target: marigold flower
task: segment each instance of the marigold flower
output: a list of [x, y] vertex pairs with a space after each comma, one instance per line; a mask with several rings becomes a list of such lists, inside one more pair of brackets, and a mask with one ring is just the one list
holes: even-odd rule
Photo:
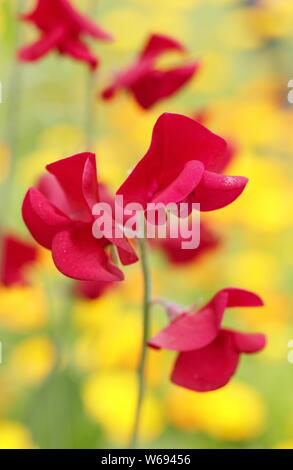
[[[51, 249], [54, 262], [58, 270], [69, 277], [80, 280], [109, 282], [123, 280], [123, 273], [111, 261], [105, 250], [112, 242], [116, 246], [122, 264], [130, 264], [137, 261], [137, 257], [126, 237], [108, 239], [104, 237], [99, 239], [95, 238], [92, 233], [92, 225], [95, 219], [92, 213], [92, 208], [96, 203], [104, 201], [102, 187], [97, 183], [95, 154], [89, 153], [81, 153], [47, 165], [48, 175], [42, 178], [38, 189], [30, 188], [25, 197], [22, 210], [25, 223], [36, 241], [46, 248]], [[115, 224], [109, 212], [110, 222]]]
[[221, 174], [227, 163], [227, 145], [225, 141], [194, 120], [185, 116], [177, 114], [164, 113], [159, 118], [154, 127], [151, 145], [149, 149], [117, 192], [124, 196], [124, 203], [137, 202], [146, 207], [147, 203], [161, 203], [166, 205], [170, 203], [200, 203], [200, 211], [209, 211], [219, 209], [233, 202], [243, 191], [248, 181], [246, 177], [236, 176], [228, 176]]
[[227, 288], [218, 292], [205, 307], [194, 313], [190, 314], [183, 309], [176, 305], [163, 302], [172, 323], [148, 341], [148, 345], [156, 349], [162, 348], [179, 352], [171, 377], [172, 382], [186, 388], [197, 391], [207, 391], [217, 389], [225, 385], [236, 371], [241, 353], [254, 353], [264, 348], [266, 339], [263, 334], [242, 333], [231, 329], [221, 328], [222, 319], [226, 308], [230, 307], [251, 306], [262, 306], [263, 302], [255, 293], [236, 288]]
[[52, 50], [57, 49], [60, 54], [66, 54], [77, 60], [87, 62], [94, 70], [98, 64], [98, 60], [87, 45], [82, 41], [81, 36], [88, 35], [97, 39], [106, 41], [112, 40], [112, 36], [73, 8], [68, 0], [38, 0], [37, 4], [33, 11], [20, 17], [25, 21], [33, 23], [41, 32], [41, 38], [37, 41], [30, 45], [26, 46], [19, 51], [19, 58], [23, 61], [37, 61]]
[[105, 89], [102, 94], [104, 99], [112, 99], [119, 89], [125, 89], [132, 93], [141, 107], [145, 109], [149, 109], [159, 101], [173, 95], [189, 81], [199, 68], [199, 62], [192, 62], [183, 66], [160, 70], [156, 69], [156, 61], [163, 53], [174, 50], [182, 53], [186, 51], [182, 44], [170, 37], [164, 35], [154, 34], [151, 35], [137, 60], [125, 70], [121, 71], [114, 80], [112, 85]]
[[25, 277], [25, 269], [36, 261], [37, 257], [37, 248], [33, 245], [22, 241], [13, 235], [10, 234], [5, 236], [3, 242], [3, 261], [1, 273], [1, 282], [4, 286], [9, 287], [16, 284], [21, 285], [27, 284]]

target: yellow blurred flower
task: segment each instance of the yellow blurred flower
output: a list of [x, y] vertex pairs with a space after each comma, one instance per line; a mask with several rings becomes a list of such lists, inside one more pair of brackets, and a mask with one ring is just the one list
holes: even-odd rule
[[21, 287], [0, 288], [0, 322], [1, 326], [7, 329], [20, 332], [39, 328], [45, 325], [47, 321], [47, 308], [45, 296], [43, 291], [39, 286]]
[[248, 385], [233, 381], [224, 387], [218, 390], [206, 393], [199, 393], [187, 390], [177, 387], [172, 387], [167, 398], [167, 405], [168, 415], [171, 423], [184, 429], [191, 429], [203, 431], [215, 438], [220, 439], [234, 441], [242, 441], [256, 438], [264, 429], [266, 420], [266, 412], [265, 405], [262, 398], [254, 388]]
[[30, 433], [27, 428], [20, 423], [12, 421], [0, 421], [0, 449], [31, 449], [35, 447], [32, 442]]
[[35, 385], [41, 382], [51, 372], [55, 359], [55, 349], [51, 341], [46, 336], [39, 336], [37, 337], [28, 338], [18, 343], [12, 352], [9, 361], [10, 372], [17, 382], [27, 385]]
[[[75, 358], [77, 366], [82, 370], [90, 372], [108, 368], [115, 369], [125, 369], [136, 370], [140, 357], [142, 334], [142, 317], [138, 312], [125, 309], [118, 314], [111, 316], [99, 331], [94, 331], [88, 330], [78, 339], [75, 350]], [[167, 366], [166, 361], [167, 357], [163, 352], [159, 355], [157, 351], [152, 350], [148, 350], [146, 365], [146, 371], [147, 383], [153, 385], [157, 385], [161, 384]]]
[[[86, 410], [92, 418], [103, 426], [110, 439], [120, 444], [126, 445], [129, 441], [134, 421], [135, 411], [137, 396], [137, 383], [135, 374], [126, 372], [118, 372], [116, 373], [106, 372], [91, 376], [84, 384], [83, 393], [83, 399]], [[140, 440], [144, 443], [152, 440], [159, 436], [163, 429], [164, 425], [164, 419], [160, 402], [147, 390], [143, 404], [140, 431]]]

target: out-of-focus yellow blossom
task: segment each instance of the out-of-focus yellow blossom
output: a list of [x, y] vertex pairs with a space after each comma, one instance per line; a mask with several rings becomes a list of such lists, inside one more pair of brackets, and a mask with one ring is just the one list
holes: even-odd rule
[[202, 67], [198, 75], [191, 82], [189, 86], [193, 92], [198, 94], [203, 93], [214, 94], [222, 91], [226, 86], [229, 81], [229, 72], [231, 69], [231, 62], [228, 56], [224, 56], [214, 51], [208, 51], [204, 53], [202, 61]]
[[65, 157], [84, 151], [84, 142], [85, 138], [83, 133], [80, 128], [67, 124], [60, 124], [50, 127], [43, 131], [40, 137], [39, 142], [39, 147], [44, 148], [48, 151], [50, 151], [54, 159], [53, 161]]
[[9, 361], [10, 372], [19, 383], [27, 385], [35, 385], [41, 382], [51, 371], [55, 360], [55, 349], [51, 341], [46, 336], [39, 336], [26, 339], [17, 344], [17, 345], [12, 352]]
[[31, 449], [35, 447], [32, 442], [30, 433], [28, 429], [20, 423], [12, 421], [0, 421], [0, 449]]
[[170, 35], [170, 32], [176, 31], [176, 36], [179, 40], [184, 38], [185, 30], [183, 18], [179, 11], [173, 10], [171, 12], [169, 7], [166, 2], [166, 8], [156, 9], [151, 6], [139, 4], [138, 8], [134, 8], [129, 5], [125, 5], [108, 11], [100, 18], [104, 28], [113, 33], [117, 42], [116, 49], [131, 51], [138, 53], [139, 49], [149, 34], [158, 31], [162, 34]]
[[[281, 324], [272, 321], [270, 322], [266, 322], [258, 329], [266, 335], [267, 339], [267, 343], [266, 347], [261, 354], [261, 358], [266, 359], [271, 361], [276, 360], [287, 361], [288, 353], [291, 349], [288, 349], [288, 339], [290, 328], [290, 324], [287, 323]], [[293, 337], [293, 333], [291, 333], [292, 338]]]
[[37, 284], [30, 287], [22, 287], [0, 288], [0, 323], [2, 328], [20, 332], [40, 328], [47, 322], [47, 308], [45, 296], [43, 291]]
[[256, 49], [260, 44], [258, 36], [253, 33], [247, 20], [247, 16], [249, 13], [249, 11], [243, 8], [244, 9], [236, 9], [226, 13], [223, 17], [217, 30], [219, 43], [223, 44], [225, 47], [234, 49], [238, 50]]
[[255, 389], [248, 385], [233, 381], [224, 387], [215, 391], [204, 393], [199, 393], [176, 387], [170, 388], [167, 400], [167, 408], [170, 422], [184, 429], [191, 429], [203, 431], [218, 439], [237, 441], [247, 440], [256, 438], [264, 429], [266, 418], [266, 412], [264, 403], [261, 397]]
[[281, 442], [277, 444], [272, 448], [277, 449], [293, 449], [293, 439], [289, 439]]
[[260, 232], [275, 232], [280, 230], [289, 225], [290, 221], [289, 215], [292, 202], [288, 197], [289, 183], [282, 171], [282, 167], [273, 161], [263, 158], [258, 158], [250, 154], [246, 154], [238, 158], [229, 170], [229, 174], [235, 174], [244, 175], [250, 179], [244, 192], [237, 201], [226, 209], [215, 215], [223, 220], [228, 220], [235, 222], [244, 224], [251, 228]]
[[[246, 97], [237, 96], [232, 99], [223, 101], [221, 99], [214, 104], [208, 127], [221, 135], [229, 136], [233, 138], [241, 148], [251, 152], [251, 148], [267, 148], [273, 146], [280, 135], [282, 135], [282, 114], [274, 102], [262, 99], [257, 99], [253, 100]], [[226, 70], [226, 64], [222, 67]]]
[[112, 291], [107, 293], [98, 299], [89, 301], [87, 300], [77, 300], [74, 307], [74, 319], [75, 323], [79, 328], [96, 333], [102, 331], [104, 328], [108, 328], [110, 324], [120, 318], [120, 311], [124, 309], [119, 295], [120, 294]]
[[250, 8], [249, 15], [247, 18], [254, 32], [264, 39], [276, 38], [280, 38], [288, 36], [292, 36], [293, 6], [291, 1], [285, 0], [268, 0], [262, 4]]
[[[134, 421], [135, 411], [135, 407], [137, 396], [137, 381], [134, 373], [122, 372], [113, 373], [109, 372], [92, 375], [85, 383], [83, 389], [83, 399], [86, 410], [93, 419], [103, 426], [110, 439], [120, 444], [126, 445], [129, 441]], [[147, 390], [144, 400], [142, 410], [141, 424], [139, 433], [141, 442], [148, 442], [158, 437], [162, 431], [164, 426], [164, 417], [162, 411], [162, 404]]]
[[246, 289], [255, 291], [262, 295], [262, 293], [274, 288], [280, 280], [280, 269], [276, 257], [267, 251], [253, 250], [242, 250], [228, 258], [225, 268], [226, 272], [226, 278], [230, 284], [232, 283], [237, 286], [241, 286]]
[[[158, 0], [157, 7], [157, 8], [161, 10], [162, 8], [175, 9], [176, 11], [185, 10], [189, 8], [193, 8], [200, 4], [202, 0]], [[130, 0], [130, 3], [139, 7], [141, 6], [139, 5], [145, 5], [149, 6], [153, 8], [154, 4], [153, 0]]]
[[239, 314], [239, 318], [252, 328], [257, 328], [261, 329], [263, 326], [270, 325], [275, 325], [276, 327], [284, 325], [288, 320], [291, 310], [288, 299], [283, 295], [266, 290], [263, 300], [265, 305], [262, 307], [257, 309], [253, 308], [247, 308], [237, 309], [237, 313]]
[[[114, 316], [108, 319], [108, 323], [98, 332], [92, 334], [90, 330], [80, 337], [76, 345], [75, 355], [77, 365], [81, 370], [88, 371], [93, 371], [110, 368], [113, 369], [129, 369], [134, 370], [137, 368], [140, 357], [142, 334], [142, 317], [135, 312], [125, 310], [118, 316]], [[169, 353], [160, 352], [149, 349], [147, 354], [146, 367], [146, 373], [147, 383], [154, 385], [158, 385], [162, 382], [168, 367], [167, 359]]]

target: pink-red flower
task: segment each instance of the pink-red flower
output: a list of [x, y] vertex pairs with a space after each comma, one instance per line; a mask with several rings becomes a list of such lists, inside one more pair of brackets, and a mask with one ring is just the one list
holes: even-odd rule
[[27, 283], [25, 272], [26, 268], [32, 264], [37, 260], [37, 250], [35, 246], [19, 239], [13, 235], [10, 234], [5, 236], [3, 241], [2, 254], [3, 258], [1, 270], [1, 284], [8, 287], [18, 284], [23, 285]]
[[115, 286], [115, 283], [112, 281], [76, 281], [74, 288], [74, 292], [78, 297], [86, 299], [91, 300], [97, 299], [103, 296], [107, 290]]
[[112, 36], [98, 26], [73, 8], [68, 0], [38, 0], [36, 6], [32, 12], [22, 16], [23, 20], [33, 23], [41, 32], [41, 36], [39, 40], [23, 48], [19, 52], [19, 58], [24, 61], [37, 61], [51, 51], [56, 49], [61, 54], [66, 54], [77, 60], [84, 61], [88, 63], [94, 70], [98, 64], [98, 60], [94, 54], [83, 40], [83, 36], [87, 35], [97, 39], [106, 41], [112, 40]]
[[182, 53], [186, 51], [183, 45], [172, 38], [162, 35], [155, 34], [150, 36], [145, 46], [134, 63], [126, 69], [119, 72], [111, 85], [105, 89], [102, 95], [104, 99], [110, 99], [121, 89], [125, 89], [132, 93], [136, 100], [142, 108], [149, 109], [159, 101], [173, 95], [189, 81], [199, 68], [199, 62], [192, 62], [185, 65], [162, 70], [156, 69], [156, 61], [163, 53], [174, 50]]
[[207, 391], [216, 389], [225, 385], [236, 371], [241, 353], [256, 353], [265, 347], [266, 339], [263, 334], [244, 333], [221, 327], [222, 320], [226, 307], [255, 307], [264, 305], [262, 301], [256, 294], [245, 290], [234, 288], [227, 288], [218, 292], [205, 307], [193, 313], [188, 312], [176, 305], [164, 303], [171, 322], [169, 325], [147, 342], [149, 346], [156, 349], [162, 348], [179, 352], [171, 377], [172, 382], [182, 387], [197, 391]]
[[[25, 223], [36, 241], [52, 251], [52, 256], [56, 266], [61, 272], [69, 277], [80, 280], [109, 282], [123, 279], [123, 273], [111, 262], [111, 258], [106, 250], [111, 244], [115, 245], [122, 264], [130, 264], [137, 261], [137, 257], [127, 239], [119, 237], [107, 238], [103, 237], [98, 239], [93, 236], [92, 229], [95, 217], [92, 213], [93, 206], [99, 202], [108, 202], [103, 187], [99, 185], [97, 180], [95, 155], [91, 153], [82, 153], [54, 162], [46, 167], [49, 173], [42, 178], [38, 188], [30, 188], [25, 197], [22, 210]], [[116, 225], [110, 212], [108, 216], [111, 224]]]
[[211, 230], [205, 223], [201, 223], [200, 228], [200, 245], [196, 248], [190, 249], [186, 249], [182, 248], [182, 243], [190, 241], [191, 237], [189, 238], [183, 238], [180, 234], [175, 238], [171, 237], [169, 231], [167, 231], [167, 238], [160, 238], [150, 239], [151, 244], [155, 247], [157, 246], [163, 250], [167, 258], [171, 263], [178, 264], [185, 264], [194, 261], [199, 257], [205, 253], [218, 247], [220, 243], [219, 237], [214, 233]]
[[170, 203], [200, 203], [200, 211], [209, 211], [219, 209], [233, 202], [243, 191], [247, 183], [247, 178], [240, 176], [228, 176], [221, 174], [227, 163], [228, 154], [226, 142], [196, 121], [183, 115], [166, 113], [160, 116], [154, 127], [150, 148], [117, 192], [124, 196], [124, 203], [135, 202], [142, 204], [145, 208], [148, 203], [161, 203], [166, 205]]

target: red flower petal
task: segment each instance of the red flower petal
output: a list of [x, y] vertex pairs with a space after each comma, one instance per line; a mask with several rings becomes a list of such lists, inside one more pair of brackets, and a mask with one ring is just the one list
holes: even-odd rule
[[94, 70], [98, 64], [98, 59], [93, 55], [90, 49], [87, 45], [77, 38], [72, 38], [70, 37], [65, 39], [59, 49], [61, 53], [67, 54], [78, 60], [87, 62]]
[[205, 171], [202, 180], [193, 193], [193, 201], [196, 203], [200, 203], [200, 211], [207, 211], [216, 210], [224, 207], [231, 203], [241, 195], [248, 181], [247, 178], [239, 176], [227, 176], [215, 173], [209, 171]]
[[188, 162], [197, 160], [208, 166], [221, 157], [226, 148], [226, 144], [224, 140], [217, 136], [201, 125], [191, 119], [181, 115], [165, 113], [157, 121], [153, 131], [151, 146], [146, 154], [137, 165], [118, 191], [118, 194], [123, 194], [125, 203], [132, 202], [138, 202], [144, 205], [148, 202], [152, 201], [156, 193], [163, 190], [171, 184], [178, 176]]
[[168, 70], [150, 70], [147, 72], [130, 87], [138, 103], [145, 109], [149, 109], [159, 101], [171, 97], [189, 81], [199, 68], [199, 62], [194, 62], [194, 63], [175, 68]]
[[141, 59], [154, 59], [163, 53], [172, 50], [176, 50], [180, 52], [185, 52], [185, 47], [180, 43], [176, 40], [168, 36], [164, 35], [156, 34], [152, 34], [148, 40], [140, 56]]
[[57, 47], [60, 43], [64, 37], [65, 33], [64, 28], [59, 26], [44, 34], [39, 40], [35, 42], [30, 45], [26, 46], [19, 51], [18, 54], [19, 59], [23, 61], [35, 61], [39, 59], [45, 55], [51, 50]]
[[188, 196], [196, 187], [199, 183], [202, 177], [204, 171], [204, 167], [202, 163], [198, 161], [190, 161], [185, 164], [183, 169], [172, 183], [161, 191], [157, 193], [151, 203], [161, 203], [167, 205], [172, 202], [175, 203], [180, 202], [185, 200]]
[[262, 350], [265, 347], [266, 343], [266, 339], [265, 335], [261, 334], [253, 333], [255, 334], [249, 333], [242, 333], [234, 331], [234, 342], [236, 347], [239, 352], [244, 353], [255, 353]]
[[48, 165], [46, 167], [49, 172], [56, 177], [66, 196], [71, 209], [70, 217], [77, 221], [89, 222], [93, 220], [92, 213], [92, 207], [95, 202], [98, 202], [98, 186], [96, 172], [95, 154], [85, 152], [60, 160]]
[[5, 237], [4, 241], [3, 252], [3, 260], [1, 280], [4, 285], [8, 287], [15, 284], [25, 284], [26, 282], [23, 271], [25, 267], [35, 262], [37, 258], [37, 250], [35, 246], [24, 242], [12, 235], [10, 235]]
[[219, 326], [216, 315], [214, 310], [210, 308], [206, 308], [200, 312], [191, 315], [184, 313], [169, 325], [148, 341], [148, 345], [153, 348], [158, 349], [163, 348], [168, 350], [181, 351], [188, 351], [200, 348], [212, 342], [217, 335], [219, 330]]
[[171, 378], [172, 382], [178, 385], [191, 390], [204, 392], [217, 389], [225, 385], [230, 379], [236, 370], [239, 360], [240, 353], [235, 349], [233, 333], [223, 329], [213, 342], [204, 348], [187, 352], [183, 352], [179, 354], [174, 367]]
[[46, 248], [50, 248], [52, 243], [53, 238], [60, 228], [63, 228], [71, 223], [70, 219], [57, 208], [53, 205], [35, 188], [30, 188], [26, 194], [22, 208], [22, 213], [24, 221], [29, 230], [36, 241]]
[[53, 240], [52, 247], [52, 254], [56, 267], [65, 275], [72, 278], [80, 280], [112, 282], [110, 281], [121, 281], [124, 277], [122, 272], [115, 266], [110, 263], [109, 259], [104, 250], [106, 243], [102, 240], [97, 240], [92, 236], [91, 227], [84, 224], [80, 225], [74, 224], [74, 225], [56, 234]]

